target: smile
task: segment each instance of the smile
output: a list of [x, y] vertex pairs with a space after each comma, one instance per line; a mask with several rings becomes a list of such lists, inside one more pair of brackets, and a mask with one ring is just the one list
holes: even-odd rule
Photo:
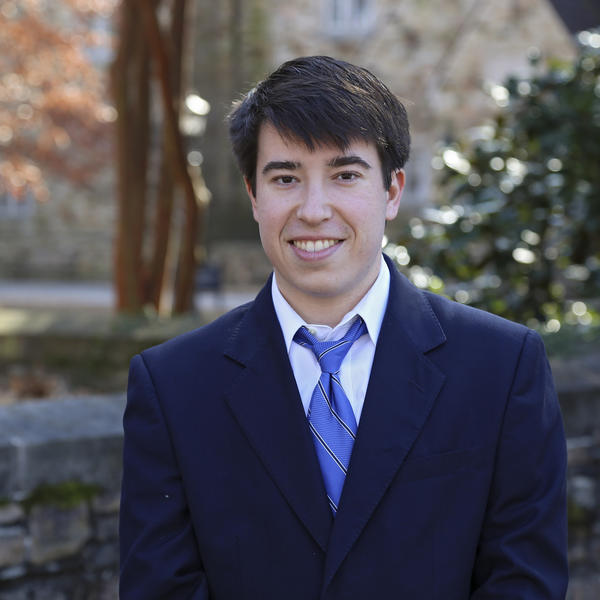
[[325, 239], [321, 240], [293, 240], [292, 243], [295, 247], [307, 252], [318, 252], [327, 249], [336, 244], [340, 240], [330, 239]]

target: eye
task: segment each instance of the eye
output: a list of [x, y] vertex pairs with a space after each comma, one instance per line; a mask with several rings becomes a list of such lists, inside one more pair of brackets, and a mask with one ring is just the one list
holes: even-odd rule
[[272, 181], [277, 184], [284, 185], [290, 185], [296, 181], [297, 179], [295, 176], [291, 175], [281, 175], [274, 177]]
[[347, 171], [336, 174], [335, 179], [345, 182], [351, 182], [361, 177], [361, 175], [356, 172]]

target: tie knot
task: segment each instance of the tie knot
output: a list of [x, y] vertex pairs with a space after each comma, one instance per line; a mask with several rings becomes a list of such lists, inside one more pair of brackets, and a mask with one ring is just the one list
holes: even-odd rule
[[353, 343], [367, 331], [366, 326], [362, 318], [358, 317], [353, 323], [344, 337], [340, 339], [332, 341], [320, 341], [308, 331], [306, 327], [301, 327], [296, 333], [294, 337], [295, 342], [311, 349], [315, 355], [320, 365], [322, 371], [328, 373], [337, 373], [345, 357]]

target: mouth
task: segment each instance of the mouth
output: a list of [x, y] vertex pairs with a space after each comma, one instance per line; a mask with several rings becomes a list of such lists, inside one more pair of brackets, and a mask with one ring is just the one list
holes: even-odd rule
[[333, 239], [321, 239], [317, 240], [291, 240], [292, 245], [301, 250], [307, 252], [314, 253], [322, 251], [327, 249], [341, 242], [341, 240]]

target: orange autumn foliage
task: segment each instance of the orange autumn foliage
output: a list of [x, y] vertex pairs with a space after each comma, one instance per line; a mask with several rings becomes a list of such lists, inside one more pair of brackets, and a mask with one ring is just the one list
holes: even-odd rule
[[98, 53], [111, 54], [111, 35], [98, 29], [98, 25], [109, 18], [117, 4], [116, 0], [64, 0], [52, 4], [38, 0], [8, 1], [0, 5], [0, 145], [0, 193], [8, 194], [18, 199], [29, 193], [41, 201], [47, 199], [46, 173], [67, 178], [77, 184], [85, 184], [110, 158], [111, 123], [115, 118], [115, 111], [107, 101], [107, 77]]

